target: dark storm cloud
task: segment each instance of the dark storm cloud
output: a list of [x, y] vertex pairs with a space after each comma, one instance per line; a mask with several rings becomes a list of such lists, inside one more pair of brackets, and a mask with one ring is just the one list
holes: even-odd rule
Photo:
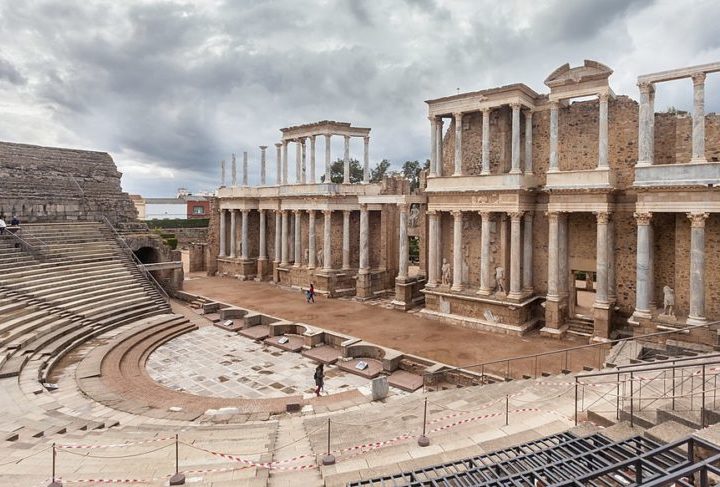
[[[557, 65], [592, 58], [618, 69], [612, 81], [616, 92], [635, 95], [634, 78], [642, 72], [720, 59], [713, 21], [718, 9], [710, 2], [695, 2], [692, 9], [664, 2], [608, 0], [475, 2], [419, 0], [362, 2], [347, 0], [307, 1], [158, 1], [94, 2], [87, 0], [32, 0], [21, 2], [0, 0], [0, 99], [12, 100], [13, 117], [0, 117], [0, 135], [14, 140], [18, 132], [35, 138], [25, 142], [79, 146], [110, 151], [125, 172], [124, 183], [130, 191], [144, 191], [148, 196], [172, 194], [176, 186], [210, 189], [218, 183], [218, 161], [247, 149], [251, 161], [257, 161], [257, 145], [271, 145], [280, 138], [278, 128], [323, 119], [345, 120], [371, 128], [371, 161], [389, 157], [394, 163], [427, 157], [428, 133], [425, 99], [504, 84], [523, 81], [538, 91], [545, 91], [542, 81]], [[673, 27], [658, 33], [658, 18], [665, 18]], [[683, 23], [676, 23], [678, 9], [688, 13]], [[664, 52], [661, 66], [654, 63], [657, 52]], [[274, 151], [269, 150], [270, 165], [274, 168]]]

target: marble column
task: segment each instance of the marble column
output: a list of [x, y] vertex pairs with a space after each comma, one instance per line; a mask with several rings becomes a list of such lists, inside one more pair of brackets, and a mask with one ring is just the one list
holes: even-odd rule
[[288, 184], [288, 141], [283, 139], [282, 144], [282, 184], [284, 185]]
[[351, 184], [350, 173], [350, 136], [345, 135], [344, 138], [344, 155], [343, 183], [346, 184]]
[[606, 307], [609, 303], [608, 294], [608, 228], [610, 217], [609, 212], [596, 212], [596, 219], [597, 223], [596, 228], [596, 283], [595, 306]]
[[365, 274], [369, 273], [370, 264], [369, 263], [369, 211], [366, 204], [362, 204], [360, 207], [360, 244], [359, 269], [359, 273]]
[[274, 261], [277, 265], [281, 262], [282, 246], [282, 212], [279, 210], [275, 210], [275, 224], [274, 247]]
[[436, 127], [437, 133], [436, 137], [437, 141], [436, 152], [436, 176], [443, 176], [443, 127], [444, 123], [442, 118], [438, 116], [436, 123]]
[[242, 186], [248, 186], [248, 155], [247, 151], [243, 151], [243, 165], [242, 182]]
[[350, 263], [350, 218], [351, 212], [348, 210], [343, 210], [343, 223], [342, 246], [342, 270], [349, 270], [351, 266]]
[[282, 184], [282, 143], [275, 143], [276, 149], [276, 183], [278, 186]]
[[430, 146], [430, 158], [429, 177], [433, 177], [437, 176], [437, 119], [434, 115], [427, 118], [430, 122], [431, 129]]
[[235, 154], [232, 155], [231, 172], [231, 186], [234, 187], [237, 185], [237, 165], [236, 161]]
[[364, 151], [363, 174], [363, 182], [368, 184], [370, 180], [369, 157], [369, 136], [363, 137], [364, 143]]
[[651, 310], [655, 310], [657, 307], [657, 302], [655, 288], [655, 238], [653, 225], [651, 224], [648, 229], [649, 235], [649, 260], [648, 279], [649, 301]]
[[652, 120], [654, 120], [654, 107], [651, 101], [654, 86], [649, 83], [639, 83], [640, 94], [639, 113], [638, 160], [637, 165], [652, 165], [654, 156], [651, 146], [652, 141], [654, 137]]
[[599, 131], [598, 154], [598, 162], [597, 167], [600, 169], [604, 169], [608, 168], [608, 128], [609, 124], [608, 115], [608, 103], [609, 95], [605, 93], [599, 95]]
[[261, 151], [261, 159], [260, 184], [263, 186], [267, 185], [266, 184], [266, 152], [267, 146], [259, 146], [259, 147]]
[[522, 268], [522, 287], [524, 295], [532, 295], [533, 291], [533, 211], [529, 211], [524, 214], [523, 229], [523, 246], [522, 257], [523, 261]]
[[524, 172], [527, 174], [531, 174], [533, 170], [532, 147], [532, 119], [533, 111], [528, 109], [524, 112], [525, 118], [525, 149]]
[[490, 175], [490, 121], [491, 109], [487, 108], [482, 111], [483, 116], [482, 135], [482, 158], [481, 165], [482, 163], [481, 175]]
[[409, 253], [408, 230], [407, 226], [408, 224], [408, 204], [400, 204], [399, 207], [399, 256], [399, 269], [397, 278], [403, 280], [408, 279]]
[[302, 210], [294, 210], [295, 217], [294, 240], [294, 249], [295, 258], [294, 267], [300, 267], [303, 263], [303, 255], [301, 245], [301, 234]]
[[438, 235], [438, 213], [434, 210], [428, 210], [426, 213], [428, 217], [428, 243], [427, 247], [428, 251], [428, 264], [427, 268], [428, 276], [426, 287], [438, 287], [438, 275], [437, 271], [438, 267], [438, 247], [437, 243]]
[[323, 254], [323, 271], [329, 271], [332, 269], [332, 230], [331, 224], [332, 216], [332, 210], [323, 210], [324, 217]]
[[521, 271], [522, 259], [521, 226], [523, 216], [523, 212], [511, 212], [509, 215], [511, 219], [511, 223], [510, 238], [511, 242], [510, 249], [510, 284], [508, 297], [518, 299], [522, 298], [522, 275]]
[[259, 260], [267, 260], [266, 235], [266, 212], [263, 208], [259, 210]]
[[249, 256], [248, 249], [248, 230], [249, 210], [242, 210], [241, 233], [241, 260], [248, 260]]
[[688, 319], [688, 324], [701, 324], [707, 321], [705, 313], [705, 222], [709, 215], [708, 213], [687, 214], [691, 222], [690, 275], [690, 309]]
[[226, 243], [227, 239], [226, 230], [226, 210], [222, 209], [224, 210], [220, 210], [219, 229], [219, 257], [226, 257]]
[[461, 176], [463, 172], [462, 169], [462, 135], [463, 125], [462, 121], [463, 115], [462, 113], [454, 113], [455, 131], [455, 139], [454, 162], [454, 171], [453, 176]]
[[325, 176], [324, 183], [331, 183], [331, 167], [332, 163], [331, 158], [331, 140], [332, 134], [325, 134]]
[[282, 216], [281, 221], [282, 226], [281, 231], [281, 265], [288, 265], [289, 261], [288, 237], [289, 225], [289, 215], [287, 210], [282, 210], [281, 213]]
[[296, 177], [295, 182], [299, 185], [302, 181], [302, 139], [298, 139], [295, 141], [296, 145]]
[[296, 221], [295, 220], [294, 212], [290, 209], [288, 216], [289, 221], [288, 232], [288, 250], [289, 262], [295, 262], [296, 258], [295, 254], [294, 239], [294, 230]]
[[548, 281], [547, 300], [559, 301], [559, 283], [558, 278], [559, 256], [559, 226], [560, 214], [556, 212], [547, 212], [549, 224], [548, 259]]
[[558, 171], [559, 169], [558, 139], [559, 135], [559, 102], [550, 102], [550, 141], [549, 146], [550, 150], [549, 161], [549, 167], [548, 171]]
[[490, 229], [492, 213], [485, 211], [479, 212], [481, 219], [481, 251], [480, 274], [480, 288], [477, 294], [490, 295], [492, 291], [490, 284], [491, 275], [490, 272], [490, 238], [491, 234]]
[[231, 236], [230, 243], [230, 258], [237, 258], [236, 240], [237, 230], [237, 224], [236, 220], [237, 210], [232, 209], [234, 210], [230, 210], [230, 222], [231, 220], [230, 226], [231, 230], [230, 231]]
[[637, 222], [637, 245], [636, 268], [636, 304], [633, 316], [637, 318], [651, 318], [650, 301], [650, 279], [649, 275], [650, 267], [650, 248], [652, 244], [650, 236], [650, 229], [652, 213], [635, 213], [634, 215]]
[[306, 184], [307, 180], [307, 171], [306, 138], [300, 138], [301, 156], [301, 173], [300, 180], [302, 184]]
[[615, 302], [617, 297], [616, 292], [615, 263], [615, 220], [611, 218], [608, 224], [608, 278], [608, 302]]
[[521, 173], [520, 159], [520, 104], [516, 103], [511, 103], [512, 113], [511, 138], [511, 168], [510, 173], [517, 174]]
[[309, 183], [311, 184], [316, 184], [316, 136], [314, 135], [310, 137], [310, 160]]
[[314, 269], [316, 265], [316, 229], [315, 214], [315, 210], [308, 210], [308, 269]]
[[704, 85], [706, 76], [705, 73], [697, 73], [692, 76], [693, 86], [693, 103], [692, 126], [692, 157], [691, 162], [706, 162], [705, 153], [705, 124], [704, 101]]
[[454, 218], [453, 233], [453, 282], [451, 288], [454, 291], [462, 291], [463, 287], [462, 278], [463, 255], [462, 254], [462, 235], [463, 215], [462, 211], [457, 210], [452, 212]]
[[568, 264], [569, 264], [568, 225], [569, 213], [561, 213], [559, 217], [558, 238], [558, 283], [560, 295], [562, 297], [567, 298], [569, 294], [569, 273]]

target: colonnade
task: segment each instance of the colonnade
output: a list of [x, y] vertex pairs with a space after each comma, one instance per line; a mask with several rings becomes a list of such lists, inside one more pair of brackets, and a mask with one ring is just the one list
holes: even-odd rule
[[[492, 283], [491, 254], [491, 234], [490, 230], [491, 222], [504, 216], [510, 217], [510, 264], [508, 298], [519, 299], [526, 295], [531, 294], [533, 289], [532, 258], [533, 247], [532, 238], [533, 213], [520, 211], [510, 212], [497, 212], [479, 211], [482, 220], [481, 231], [480, 254], [481, 258], [480, 273], [480, 288], [477, 293], [483, 295], [491, 295], [495, 289]], [[441, 280], [442, 255], [441, 228], [441, 210], [428, 210], [428, 217], [428, 287], [437, 287]], [[455, 210], [450, 212], [453, 216], [453, 274], [451, 291], [463, 291], [465, 287], [462, 277], [463, 255], [463, 218], [465, 211]], [[504, 262], [497, 267], [502, 267], [504, 272]]]
[[[288, 185], [288, 145], [291, 141], [296, 144], [295, 169], [295, 184], [317, 184], [316, 169], [316, 139], [319, 135], [312, 135], [291, 139], [285, 139], [276, 144], [277, 150], [276, 160], [277, 172], [276, 185]], [[321, 134], [324, 136], [325, 160], [324, 168], [325, 182], [330, 184], [331, 178], [332, 155], [331, 150], [331, 138], [333, 134]], [[344, 135], [344, 152], [343, 183], [350, 184], [350, 135]], [[364, 145], [363, 158], [363, 183], [369, 183], [370, 179], [369, 160], [369, 136], [363, 136]], [[309, 171], [308, 166], [307, 143], [309, 139]]]

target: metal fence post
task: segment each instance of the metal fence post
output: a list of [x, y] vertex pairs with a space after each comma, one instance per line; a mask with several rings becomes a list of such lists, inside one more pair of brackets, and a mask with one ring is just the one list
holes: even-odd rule
[[48, 487], [62, 487], [62, 482], [58, 479], [56, 479], [56, 445], [54, 442], [52, 445], [52, 480]]
[[418, 438], [418, 442], [417, 442], [420, 447], [426, 447], [430, 445], [430, 440], [426, 435], [427, 413], [427, 397], [425, 397], [424, 404], [423, 424], [422, 435]]
[[577, 426], [578, 422], [578, 410], [577, 406], [578, 398], [578, 385], [577, 378], [576, 376], [575, 389], [575, 399], [574, 403], [575, 409], [574, 418], [575, 426]]
[[179, 440], [177, 432], [175, 438], [175, 473], [169, 480], [169, 485], [185, 485], [185, 475], [179, 472]]
[[330, 427], [330, 418], [328, 418], [327, 423], [327, 448], [326, 455], [322, 459], [323, 465], [331, 465], [335, 464], [335, 458], [330, 452], [330, 434], [331, 436]]
[[509, 423], [509, 395], [506, 394], [506, 399], [505, 418], [505, 425], [507, 426]]
[[703, 364], [702, 369], [702, 394], [701, 417], [701, 428], [705, 428], [705, 410], [706, 388], [706, 366], [707, 365]]
[[631, 428], [634, 427], [634, 404], [633, 406], [634, 400], [633, 396], [634, 386], [634, 382], [633, 373], [631, 370], [630, 375], [630, 422]]
[[620, 400], [620, 374], [618, 371], [617, 375], [616, 388], [616, 419], [619, 420]]

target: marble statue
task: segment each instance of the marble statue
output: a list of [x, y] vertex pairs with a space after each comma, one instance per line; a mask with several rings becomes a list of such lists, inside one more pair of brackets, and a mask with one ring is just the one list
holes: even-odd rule
[[441, 268], [442, 280], [442, 285], [450, 286], [452, 283], [452, 270], [451, 266], [447, 261], [447, 259], [443, 258], [443, 263]]
[[322, 267], [323, 267], [324, 263], [324, 254], [323, 249], [319, 249], [316, 253], [316, 262], [317, 266]]
[[663, 288], [664, 298], [663, 302], [664, 308], [662, 314], [668, 316], [675, 316], [674, 309], [675, 296], [675, 292], [670, 286], [666, 285]]
[[304, 251], [304, 258], [303, 262], [305, 265], [309, 264], [309, 250], [307, 247]]
[[496, 292], [506, 293], [505, 280], [505, 272], [503, 267], [499, 266], [495, 270], [496, 288]]
[[413, 206], [410, 210], [408, 218], [408, 225], [410, 228], [414, 228], [418, 226], [419, 221], [420, 211], [418, 207], [417, 206]]

